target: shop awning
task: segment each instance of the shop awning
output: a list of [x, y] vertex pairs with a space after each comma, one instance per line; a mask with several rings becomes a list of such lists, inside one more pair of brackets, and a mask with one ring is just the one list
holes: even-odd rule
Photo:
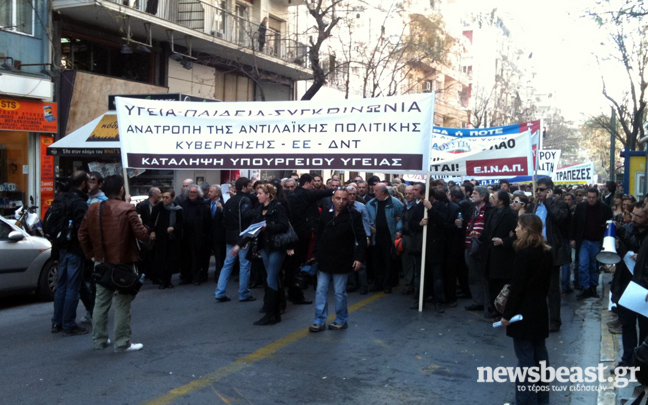
[[113, 112], [107, 112], [85, 125], [54, 143], [47, 148], [48, 155], [61, 156], [103, 156], [120, 156], [120, 144], [118, 127], [117, 122], [117, 115]]

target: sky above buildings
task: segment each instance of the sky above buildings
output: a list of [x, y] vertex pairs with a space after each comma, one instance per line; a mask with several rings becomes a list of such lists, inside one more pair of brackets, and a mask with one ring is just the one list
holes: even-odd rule
[[[545, 0], [541, 2], [526, 0], [492, 0], [489, 6], [497, 8], [502, 14], [510, 16], [509, 25], [516, 41], [526, 51], [533, 54], [531, 61], [536, 73], [533, 83], [539, 94], [552, 94], [550, 102], [560, 109], [565, 117], [571, 120], [580, 121], [601, 112], [609, 114], [610, 106], [602, 94], [601, 72], [606, 72], [606, 79], [611, 75], [608, 67], [596, 61], [608, 53], [600, 43], [605, 40], [604, 33], [586, 13], [592, 4], [591, 0]], [[608, 86], [622, 86], [622, 82], [613, 83], [608, 80]], [[481, 1], [481, 7], [487, 6]]]

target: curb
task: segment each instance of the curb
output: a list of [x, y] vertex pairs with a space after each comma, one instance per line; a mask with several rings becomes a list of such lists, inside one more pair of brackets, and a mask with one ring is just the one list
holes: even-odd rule
[[[609, 283], [603, 278], [603, 292], [601, 300], [601, 344], [599, 362], [605, 365], [607, 370], [611, 370], [615, 365], [616, 358], [620, 350], [619, 341], [613, 334], [609, 332], [607, 325], [609, 318], [608, 306], [610, 293], [609, 290]], [[597, 405], [616, 405], [617, 399], [616, 389], [614, 383], [616, 377], [612, 377], [606, 382], [599, 382], [599, 388], [597, 396]]]

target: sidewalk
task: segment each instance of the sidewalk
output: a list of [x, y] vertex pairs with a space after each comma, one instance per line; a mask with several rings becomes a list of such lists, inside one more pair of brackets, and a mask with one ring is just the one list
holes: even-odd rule
[[[623, 349], [622, 344], [622, 335], [610, 333], [607, 326], [607, 322], [611, 320], [611, 315], [608, 310], [609, 300], [609, 283], [612, 277], [611, 274], [604, 273], [602, 278], [603, 282], [604, 293], [601, 298], [601, 345], [599, 362], [605, 365], [608, 371], [613, 369], [621, 357]], [[633, 393], [634, 389], [640, 383], [629, 383], [625, 388], [614, 388], [614, 378], [606, 383], [600, 383], [597, 402], [598, 405], [613, 405], [622, 404], [621, 400], [629, 398]], [[614, 377], [611, 373], [610, 376]]]

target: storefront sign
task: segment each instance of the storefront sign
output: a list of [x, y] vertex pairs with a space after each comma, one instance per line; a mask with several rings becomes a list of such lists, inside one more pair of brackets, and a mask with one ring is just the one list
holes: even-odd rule
[[53, 102], [45, 102], [26, 100], [0, 98], [0, 130], [5, 130], [33, 132], [57, 133], [57, 104]]
[[416, 94], [404, 96], [327, 102], [317, 101], [206, 103], [160, 101], [117, 98], [117, 111], [122, 150], [122, 158], [129, 168], [161, 169], [330, 169], [391, 172], [427, 171], [430, 163], [430, 140], [434, 103], [433, 94]]
[[53, 143], [54, 141], [53, 137], [49, 135], [40, 135], [40, 153], [41, 181], [40, 185], [41, 191], [40, 195], [41, 201], [40, 205], [41, 209], [41, 219], [43, 219], [55, 196], [55, 178], [54, 157], [47, 155], [47, 147]]

